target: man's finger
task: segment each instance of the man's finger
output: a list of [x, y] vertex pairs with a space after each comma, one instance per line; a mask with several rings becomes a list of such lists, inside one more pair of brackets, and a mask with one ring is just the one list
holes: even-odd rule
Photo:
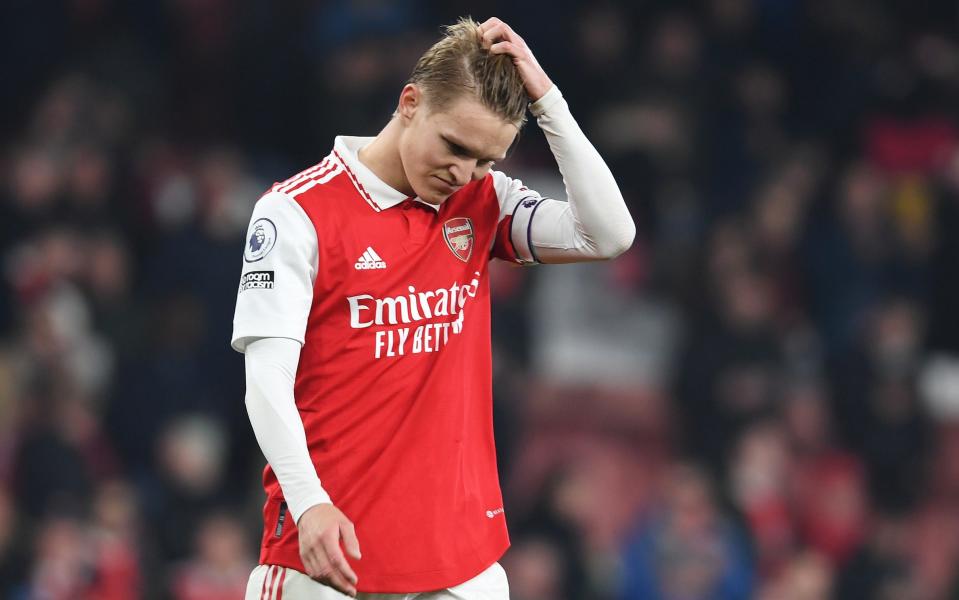
[[506, 41], [501, 41], [494, 44], [489, 48], [490, 54], [508, 54], [517, 58], [521, 58], [518, 48], [512, 42]]
[[343, 593], [351, 595], [355, 595], [356, 592], [354, 584], [347, 579], [328, 558], [323, 549], [309, 553], [303, 557], [305, 567], [308, 561], [313, 566], [308, 567], [307, 573], [310, 577], [319, 582], [334, 588]]
[[517, 34], [505, 23], [500, 23], [491, 27], [482, 33], [482, 40], [484, 45], [489, 46], [494, 45], [498, 40], [511, 42], [518, 46], [524, 46], [523, 39]]
[[494, 43], [499, 40], [510, 42], [514, 41], [514, 37], [510, 35], [510, 29], [504, 22], [491, 27], [483, 33], [483, 41], [487, 46], [491, 46]]
[[484, 39], [491, 42], [499, 38], [519, 44], [523, 44], [523, 38], [505, 22], [497, 19], [494, 23], [492, 23], [487, 27], [479, 29]]
[[499, 23], [491, 26], [482, 32], [483, 45], [489, 46], [499, 39], [505, 39], [505, 24]]
[[340, 524], [340, 531], [345, 549], [350, 556], [355, 559], [361, 559], [361, 553], [359, 543], [355, 533], [354, 525], [348, 522]]
[[323, 548], [326, 552], [327, 558], [334, 570], [342, 574], [350, 583], [355, 584], [358, 579], [354, 572], [345, 559], [339, 545], [339, 536], [337, 531], [335, 537], [323, 537]]
[[486, 29], [502, 22], [499, 18], [495, 17], [491, 17], [478, 26], [481, 33], [485, 31]]
[[327, 583], [339, 591], [348, 595], [356, 597], [356, 588], [352, 583], [346, 580], [342, 573], [333, 568], [332, 571], [326, 578]]
[[515, 45], [521, 46], [525, 44], [525, 43], [522, 37], [506, 23], [503, 23], [504, 31], [503, 36], [505, 40], [512, 41]]

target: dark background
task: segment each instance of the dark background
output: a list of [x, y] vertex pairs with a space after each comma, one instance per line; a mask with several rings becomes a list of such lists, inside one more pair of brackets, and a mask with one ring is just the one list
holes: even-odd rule
[[[834, 0], [705, 0], [701, 2], [416, 2], [8, 0], [0, 12], [0, 597], [20, 599], [240, 598], [256, 556], [263, 461], [246, 419], [242, 357], [228, 347], [244, 236], [253, 203], [269, 185], [321, 160], [336, 134], [373, 135], [386, 123], [414, 61], [458, 15], [501, 16], [525, 38], [616, 176], [639, 227], [631, 251], [611, 263], [526, 269], [493, 268], [496, 413], [501, 473], [514, 546], [504, 558], [515, 600], [610, 599], [959, 599], [959, 190], [959, 7], [953, 2]], [[503, 170], [545, 192], [563, 189], [542, 136], [532, 121]]]

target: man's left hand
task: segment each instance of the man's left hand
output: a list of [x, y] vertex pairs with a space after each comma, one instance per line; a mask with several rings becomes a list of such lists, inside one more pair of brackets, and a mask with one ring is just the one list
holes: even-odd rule
[[526, 92], [533, 103], [538, 100], [554, 85], [539, 64], [523, 39], [504, 22], [498, 18], [493, 17], [480, 24], [479, 29], [483, 39], [483, 45], [493, 54], [506, 54], [510, 55], [525, 85]]

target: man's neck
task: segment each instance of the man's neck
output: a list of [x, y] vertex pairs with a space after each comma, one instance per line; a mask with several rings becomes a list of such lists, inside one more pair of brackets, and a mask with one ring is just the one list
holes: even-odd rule
[[415, 195], [406, 177], [399, 151], [400, 124], [393, 118], [376, 137], [373, 141], [358, 152], [358, 159], [380, 179], [392, 188], [410, 196]]

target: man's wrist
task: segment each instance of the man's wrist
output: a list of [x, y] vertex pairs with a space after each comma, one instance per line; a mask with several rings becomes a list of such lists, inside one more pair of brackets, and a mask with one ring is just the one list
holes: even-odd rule
[[298, 523], [300, 519], [304, 515], [311, 511], [312, 509], [323, 506], [332, 506], [332, 502], [321, 502], [319, 503], [311, 504], [300, 514], [300, 518], [296, 519], [297, 523]]
[[290, 503], [290, 510], [295, 522], [298, 523], [301, 517], [310, 509], [318, 505], [325, 504], [332, 504], [332, 501], [325, 491], [321, 491], [299, 500], [295, 506]]
[[561, 91], [554, 83], [539, 99], [529, 104], [529, 109], [534, 117], [538, 117], [545, 113], [551, 107], [563, 98]]
[[555, 87], [552, 81], [548, 77], [544, 75], [541, 81], [537, 82], [534, 86], [527, 83], [526, 90], [527, 88], [527, 95], [529, 96], [531, 103], [535, 103], [548, 93], [551, 88]]

